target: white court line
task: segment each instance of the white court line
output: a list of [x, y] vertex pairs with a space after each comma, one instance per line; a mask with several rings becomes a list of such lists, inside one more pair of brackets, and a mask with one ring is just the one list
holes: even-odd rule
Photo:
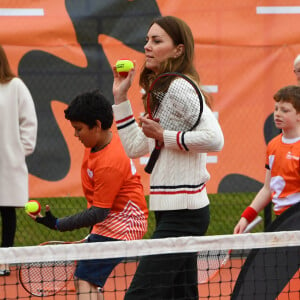
[[260, 6], [256, 7], [256, 13], [259, 14], [300, 14], [300, 6]]
[[36, 9], [28, 8], [0, 8], [0, 16], [44, 16], [44, 9], [40, 8], [34, 8]]

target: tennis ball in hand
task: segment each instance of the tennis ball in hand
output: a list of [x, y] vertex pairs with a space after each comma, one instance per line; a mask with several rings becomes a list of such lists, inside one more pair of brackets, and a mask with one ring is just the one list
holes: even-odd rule
[[35, 215], [39, 214], [41, 210], [41, 206], [39, 202], [35, 200], [32, 200], [28, 201], [25, 205], [25, 211], [26, 213], [30, 213], [34, 215]]
[[117, 61], [115, 67], [116, 65], [116, 70], [120, 75], [125, 77], [127, 76], [129, 71], [133, 68], [134, 68], [134, 65], [132, 61], [131, 60], [123, 59], [124, 60], [119, 60]]

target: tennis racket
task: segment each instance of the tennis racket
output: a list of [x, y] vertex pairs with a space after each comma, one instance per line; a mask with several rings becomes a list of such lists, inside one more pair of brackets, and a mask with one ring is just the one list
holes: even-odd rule
[[[188, 149], [184, 145], [184, 133], [187, 131], [192, 131], [199, 123], [203, 110], [203, 97], [197, 85], [188, 77], [183, 74], [174, 72], [160, 74], [152, 83], [148, 92], [146, 102], [148, 117], [152, 120], [159, 122], [163, 129], [175, 131], [182, 131], [180, 138], [184, 148]], [[151, 173], [160, 154], [161, 149], [164, 145], [156, 140], [154, 149], [151, 154], [148, 162], [145, 168], [145, 171], [150, 174]]]
[[[226, 264], [230, 257], [232, 250], [210, 250], [208, 251], [204, 251], [199, 253], [198, 258], [198, 283], [206, 283], [215, 277]], [[248, 225], [243, 233], [248, 233], [260, 223], [262, 222], [262, 217], [258, 216]]]
[[[76, 265], [76, 261], [52, 261], [50, 262], [38, 262], [26, 263], [21, 265], [19, 271], [19, 276], [20, 282], [24, 289], [30, 294], [34, 296], [43, 297], [52, 296], [63, 290], [68, 284], [72, 280]], [[85, 241], [87, 237], [79, 241], [68, 242], [64, 241], [47, 241], [39, 245], [41, 246], [49, 245], [72, 244], [81, 243]], [[70, 291], [76, 291], [73, 287]]]

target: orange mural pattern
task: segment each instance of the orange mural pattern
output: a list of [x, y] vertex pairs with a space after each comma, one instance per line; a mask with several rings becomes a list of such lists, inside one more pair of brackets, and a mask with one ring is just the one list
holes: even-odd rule
[[[120, 58], [135, 59], [138, 70], [142, 66], [144, 58], [143, 47], [147, 30], [152, 18], [161, 15], [174, 15], [186, 21], [193, 31], [196, 47], [196, 64], [203, 87], [213, 95], [213, 109], [222, 127], [225, 138], [225, 146], [221, 153], [208, 153], [208, 168], [211, 178], [207, 186], [208, 193], [250, 191], [257, 191], [264, 181], [264, 167], [266, 144], [277, 132], [272, 122], [273, 96], [278, 89], [288, 84], [297, 84], [293, 71], [293, 60], [300, 51], [300, 8], [298, 0], [230, 0], [224, 1], [189, 0], [126, 1], [92, 0], [81, 1], [73, 0], [25, 0], [21, 1], [1, 0], [0, 5], [0, 43], [4, 48], [14, 72], [22, 78], [32, 93], [37, 110], [39, 125], [37, 150], [28, 159], [30, 178], [30, 197], [82, 196], [80, 177], [80, 168], [83, 151], [82, 146], [74, 136], [73, 129], [64, 118], [64, 110], [76, 94], [99, 87], [112, 102], [112, 77], [111, 66]], [[130, 96], [136, 118], [143, 111], [137, 75]], [[145, 187], [145, 194], [149, 192], [148, 175], [143, 171], [147, 157], [134, 160]]]

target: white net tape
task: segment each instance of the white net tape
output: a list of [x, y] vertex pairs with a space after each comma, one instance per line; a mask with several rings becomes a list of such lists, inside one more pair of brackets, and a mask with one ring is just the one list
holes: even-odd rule
[[281, 232], [251, 233], [236, 235], [222, 235], [198, 237], [186, 237], [149, 240], [123, 241], [109, 242], [102, 243], [54, 245], [22, 247], [0, 248], [0, 261], [7, 264], [37, 262], [49, 261], [89, 259], [100, 258], [129, 257], [134, 257], [148, 255], [178, 253], [184, 253], [205, 251], [212, 250], [245, 249], [283, 247], [300, 246], [300, 231], [283, 231]]

